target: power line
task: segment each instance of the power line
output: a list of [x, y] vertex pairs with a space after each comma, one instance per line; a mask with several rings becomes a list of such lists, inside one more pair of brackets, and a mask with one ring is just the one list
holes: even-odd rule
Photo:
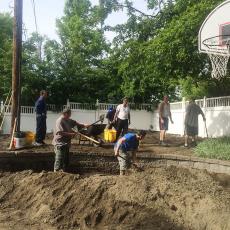
[[23, 22], [22, 27], [23, 33], [25, 41], [26, 41], [28, 37], [27, 32], [27, 30], [25, 24]]
[[[36, 10], [35, 1], [33, 0], [31, 0], [31, 2], [33, 9], [34, 20], [36, 29], [37, 36], [39, 36], [38, 30], [37, 19], [36, 14]], [[40, 42], [38, 37], [38, 48], [37, 46], [38, 56], [41, 61], [41, 51], [42, 47], [40, 46], [42, 46], [41, 41]]]
[[36, 8], [34, 0], [31, 0], [31, 3], [32, 5], [34, 18], [35, 26], [37, 34], [38, 34], [38, 28], [37, 21], [36, 12]]

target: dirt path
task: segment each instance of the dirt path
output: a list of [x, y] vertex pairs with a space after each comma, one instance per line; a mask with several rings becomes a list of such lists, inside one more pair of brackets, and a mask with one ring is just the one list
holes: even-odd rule
[[[189, 156], [193, 155], [193, 150], [192, 148], [188, 149], [183, 147], [184, 141], [183, 137], [176, 135], [168, 135], [166, 140], [169, 145], [168, 147], [163, 147], [159, 145], [159, 132], [148, 132], [147, 136], [146, 137], [142, 143], [141, 143], [139, 151], [139, 155], [144, 152], [148, 152], [154, 154], [154, 155], [159, 154], [173, 154]], [[102, 147], [95, 147], [87, 145], [78, 145], [77, 140], [75, 139], [71, 142], [73, 143], [71, 149], [72, 152], [90, 153], [100, 153], [113, 154], [113, 147], [111, 144], [110, 146], [106, 145]], [[52, 135], [48, 135], [46, 139], [46, 142], [48, 145], [40, 147], [34, 147], [32, 148], [19, 151], [20, 152], [30, 152], [41, 153], [53, 151], [53, 147], [51, 144], [52, 139]], [[0, 136], [0, 150], [6, 150], [9, 144], [9, 136]]]
[[90, 175], [82, 176], [63, 173], [54, 173], [48, 172], [34, 173], [31, 171], [26, 171], [14, 173], [6, 172], [0, 173], [0, 229], [10, 230], [15, 229], [31, 230], [44, 229], [144, 229], [203, 229], [224, 230], [230, 229], [230, 199], [229, 182], [230, 178], [227, 176], [220, 181], [217, 175], [211, 175], [204, 171], [181, 169], [174, 167], [160, 168], [149, 169], [144, 172], [138, 173], [133, 172], [128, 176]]

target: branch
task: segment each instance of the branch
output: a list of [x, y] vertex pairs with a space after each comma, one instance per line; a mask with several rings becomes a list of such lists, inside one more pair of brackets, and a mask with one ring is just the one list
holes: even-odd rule
[[143, 12], [130, 5], [129, 5], [118, 3], [117, 6], [123, 8], [128, 8], [132, 10], [133, 11], [135, 11], [146, 17], [150, 17], [155, 18], [160, 12], [160, 11], [155, 15], [150, 15]]

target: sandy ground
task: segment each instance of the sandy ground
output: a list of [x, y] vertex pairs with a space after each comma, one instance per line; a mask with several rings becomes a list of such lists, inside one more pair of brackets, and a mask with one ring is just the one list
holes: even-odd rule
[[[46, 172], [36, 173], [32, 171], [10, 172], [0, 172], [0, 230], [27, 230], [86, 229], [115, 229], [136, 230], [141, 229], [148, 230], [163, 229], [170, 230], [189, 229], [200, 230], [204, 229], [213, 230], [230, 230], [230, 176], [217, 174], [210, 174], [205, 171], [172, 167], [153, 168], [140, 172], [130, 171], [130, 176], [123, 176], [107, 175], [95, 173], [81, 175], [75, 174]], [[160, 147], [158, 139], [159, 133], [151, 131], [141, 145], [140, 152], [150, 152], [154, 154], [171, 154], [192, 155], [194, 150], [183, 148], [183, 138], [170, 134], [167, 139], [170, 147]], [[77, 144], [77, 140], [73, 140], [72, 152], [92, 152], [113, 153], [112, 146], [98, 147]], [[21, 150], [40, 153], [54, 151], [50, 144], [52, 138], [49, 134], [45, 142], [49, 144], [43, 147]], [[9, 136], [0, 136], [0, 150], [6, 149], [9, 142]]]
[[180, 229], [191, 229], [200, 230], [205, 229], [222, 230], [226, 230], [230, 229], [230, 176], [209, 174], [205, 171], [182, 169], [174, 167], [156, 168], [146, 170], [143, 172], [130, 172], [130, 176], [116, 176], [99, 174], [82, 176], [75, 174], [45, 172], [37, 173], [30, 171], [25, 171], [13, 173], [5, 172], [0, 172], [0, 229], [8, 230], [69, 229], [152, 229], [171, 229], [175, 230]]
[[[148, 132], [148, 133], [143, 141], [140, 146], [139, 153], [140, 156], [142, 152], [148, 152], [154, 154], [172, 154], [185, 155], [189, 156], [193, 155], [193, 149], [191, 148], [185, 148], [183, 147], [184, 143], [184, 138], [178, 135], [167, 135], [166, 142], [168, 143], [168, 147], [163, 147], [159, 145], [159, 132]], [[98, 153], [96, 152], [103, 153], [113, 153], [113, 146], [105, 145], [101, 147], [95, 147], [87, 143], [80, 145], [79, 146], [78, 142], [77, 138], [76, 138], [72, 140], [72, 144], [71, 151], [74, 152], [80, 152], [85, 153], [83, 152], [89, 153], [87, 152]], [[51, 144], [52, 140], [52, 136], [50, 133], [45, 140], [48, 145], [40, 147], [34, 147], [29, 149], [21, 150], [24, 152], [41, 152], [53, 151], [53, 147]], [[0, 136], [0, 150], [5, 150], [8, 148], [10, 140], [9, 136], [5, 135], [6, 136]]]

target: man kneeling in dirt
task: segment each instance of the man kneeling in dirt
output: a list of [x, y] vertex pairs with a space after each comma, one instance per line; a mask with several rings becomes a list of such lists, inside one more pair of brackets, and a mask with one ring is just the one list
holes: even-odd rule
[[75, 127], [75, 126], [82, 127], [88, 127], [88, 125], [79, 123], [77, 121], [70, 119], [71, 115], [71, 110], [67, 108], [63, 110], [62, 115], [57, 119], [55, 128], [54, 132], [54, 136], [52, 144], [54, 145], [55, 159], [54, 168], [54, 172], [61, 171], [66, 171], [69, 165], [69, 161], [70, 155], [69, 150], [71, 143], [71, 139], [77, 134], [71, 129]]
[[146, 133], [146, 132], [142, 130], [138, 134], [132, 133], [128, 133], [126, 134], [118, 140], [114, 147], [115, 155], [118, 159], [119, 164], [120, 168], [120, 175], [125, 175], [128, 168], [129, 169], [131, 166], [131, 157], [129, 152], [131, 151], [132, 155], [132, 164], [136, 167], [137, 167], [135, 163], [136, 161], [136, 152], [138, 149], [140, 139], [141, 140], [145, 137]]

